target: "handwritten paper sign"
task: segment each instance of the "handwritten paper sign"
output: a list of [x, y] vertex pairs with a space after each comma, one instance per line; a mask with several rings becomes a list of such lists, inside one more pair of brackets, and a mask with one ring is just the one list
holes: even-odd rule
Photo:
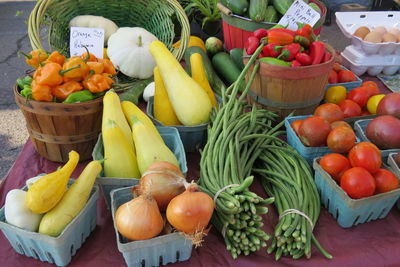
[[320, 19], [320, 14], [316, 11], [310, 6], [308, 4], [301, 0], [296, 0], [282, 17], [279, 22], [279, 24], [284, 25], [289, 25], [286, 27], [292, 30], [296, 30], [299, 26], [295, 23], [297, 22], [311, 24], [309, 25], [314, 26], [316, 22]]
[[86, 52], [85, 46], [88, 48], [89, 52], [93, 54], [98, 58], [103, 58], [104, 38], [104, 29], [97, 28], [75, 27], [70, 27], [70, 56], [79, 56]]

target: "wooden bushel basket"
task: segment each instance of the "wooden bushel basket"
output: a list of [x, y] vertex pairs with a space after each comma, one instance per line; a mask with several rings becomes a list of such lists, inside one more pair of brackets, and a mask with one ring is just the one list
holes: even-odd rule
[[42, 156], [52, 161], [64, 163], [68, 161], [68, 153], [73, 150], [79, 153], [81, 161], [90, 159], [93, 148], [101, 131], [101, 127], [103, 104], [103, 98], [99, 98], [94, 100], [82, 103], [74, 103], [70, 104], [64, 103], [42, 102], [32, 100], [28, 100], [19, 94], [17, 85], [14, 89], [16, 103], [22, 112], [26, 122], [26, 126], [33, 144], [37, 152]]
[[[333, 67], [335, 55], [335, 51], [331, 46], [327, 45], [327, 50], [333, 55], [330, 60], [322, 64], [299, 67], [289, 67], [272, 65], [260, 62], [260, 68], [251, 86], [247, 99], [250, 104], [255, 103], [257, 107], [264, 108], [276, 112], [282, 119], [294, 111], [294, 115], [303, 115], [312, 114], [323, 98], [329, 74]], [[247, 64], [249, 57], [243, 57], [244, 64]], [[248, 79], [253, 67], [251, 67], [245, 78]]]

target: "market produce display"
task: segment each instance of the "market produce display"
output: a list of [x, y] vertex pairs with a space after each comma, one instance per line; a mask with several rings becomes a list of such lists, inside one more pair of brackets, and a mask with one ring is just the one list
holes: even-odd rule
[[[87, 133], [98, 138], [92, 155], [96, 160], [80, 163], [85, 167], [75, 182], [70, 178], [79, 166], [80, 154], [69, 148], [68, 160], [53, 172], [36, 176], [26, 181], [27, 188], [7, 191], [4, 208], [5, 220], [0, 226], [12, 225], [11, 231], [26, 231], [49, 237], [79, 239], [81, 244], [67, 244], [67, 259], [53, 260], [54, 250], [42, 257], [40, 249], [18, 245], [17, 252], [59, 265], [66, 265], [96, 225], [96, 203], [89, 208], [87, 204], [98, 188], [96, 180], [111, 211], [117, 246], [127, 265], [162, 265], [190, 258], [192, 246], [199, 251], [209, 244], [206, 236], [211, 232], [234, 260], [264, 253], [267, 258], [285, 264], [290, 260], [321, 258], [334, 261], [336, 246], [326, 244], [323, 235], [327, 228], [319, 227], [329, 219], [319, 220], [323, 205], [343, 229], [385, 217], [400, 196], [398, 169], [400, 162], [400, 93], [383, 94], [375, 81], [361, 81], [355, 72], [339, 64], [336, 52], [329, 44], [321, 41], [314, 30], [325, 18], [318, 1], [304, 1], [321, 15], [321, 20], [315, 25], [300, 23], [295, 31], [277, 23], [295, 1], [223, 0], [221, 4], [250, 23], [270, 25], [267, 30], [259, 27], [252, 31], [242, 47], [230, 49], [216, 35], [202, 39], [185, 31], [187, 24], [177, 25], [174, 10], [184, 11], [177, 1], [168, 0], [171, 9], [168, 18], [161, 20], [157, 9], [153, 10], [154, 16], [134, 27], [108, 15], [71, 15], [67, 27], [97, 27], [105, 30], [104, 59], [97, 58], [88, 50], [80, 56], [66, 57], [53, 48], [51, 54], [39, 48], [24, 55], [28, 65], [36, 70], [31, 74], [17, 79], [17, 96], [23, 96], [28, 102], [78, 103], [82, 117], [90, 108], [86, 102], [98, 98], [102, 107], [98, 113], [100, 130]], [[399, 29], [378, 25], [371, 27], [362, 26], [352, 33], [356, 38], [373, 43], [398, 43]], [[304, 91], [305, 99], [282, 98], [282, 104], [267, 98], [262, 90], [281, 86], [270, 94], [285, 95], [290, 90]], [[197, 177], [187, 173], [185, 151], [191, 160], [197, 155], [199, 162]], [[67, 145], [82, 134], [66, 138], [60, 129], [58, 138], [66, 139]], [[72, 127], [80, 118], [71, 118], [64, 127]], [[191, 1], [190, 8], [200, 7], [203, 2]], [[174, 36], [179, 30], [173, 26], [182, 26], [182, 36]], [[175, 134], [163, 135], [163, 130], [173, 130]], [[270, 208], [278, 218], [271, 220]], [[293, 109], [282, 116], [281, 109]], [[23, 243], [27, 243], [23, 236], [15, 235]], [[366, 115], [375, 115], [372, 119], [362, 120]], [[58, 254], [60, 246], [50, 245]], [[150, 0], [145, 6], [159, 3]], [[109, 212], [102, 212], [99, 216], [109, 216]], [[148, 103], [142, 106], [141, 96]], [[75, 229], [85, 228], [84, 234]], [[203, 24], [212, 18], [204, 17]], [[25, 254], [30, 249], [35, 255]], [[41, 138], [47, 133], [35, 134]]]

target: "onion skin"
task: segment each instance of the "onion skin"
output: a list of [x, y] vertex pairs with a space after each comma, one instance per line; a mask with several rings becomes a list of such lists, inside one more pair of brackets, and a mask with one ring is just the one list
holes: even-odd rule
[[174, 228], [187, 234], [192, 234], [196, 232], [201, 232], [208, 224], [211, 218], [213, 212], [214, 206], [214, 202], [212, 198], [206, 193], [197, 191], [197, 184], [191, 184], [186, 191], [172, 199], [169, 204], [166, 211], [167, 219]]
[[130, 240], [143, 240], [152, 238], [160, 234], [164, 226], [164, 222], [155, 200], [150, 195], [146, 194], [133, 199], [130, 201], [125, 203], [118, 208], [115, 214], [115, 223], [117, 229], [121, 235]]
[[187, 183], [182, 173], [179, 168], [172, 164], [168, 162], [155, 162], [148, 168], [142, 176], [140, 182], [138, 186], [134, 188], [134, 192], [139, 195], [147, 193], [151, 194], [156, 201], [160, 210], [161, 211], [165, 211], [170, 201], [176, 196], [180, 194], [185, 191], [185, 184]]

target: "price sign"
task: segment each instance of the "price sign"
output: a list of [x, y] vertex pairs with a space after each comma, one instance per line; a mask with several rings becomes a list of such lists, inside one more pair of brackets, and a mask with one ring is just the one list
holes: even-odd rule
[[292, 30], [296, 30], [299, 26], [295, 23], [297, 22], [309, 24], [312, 26], [314, 26], [316, 22], [320, 19], [320, 14], [316, 11], [310, 6], [308, 4], [301, 0], [296, 0], [282, 17], [279, 22], [279, 24], [284, 25], [289, 25], [286, 27]]
[[85, 46], [89, 51], [89, 52], [93, 54], [98, 58], [103, 58], [104, 38], [104, 29], [97, 28], [75, 27], [70, 27], [70, 56], [79, 56], [86, 52]]

